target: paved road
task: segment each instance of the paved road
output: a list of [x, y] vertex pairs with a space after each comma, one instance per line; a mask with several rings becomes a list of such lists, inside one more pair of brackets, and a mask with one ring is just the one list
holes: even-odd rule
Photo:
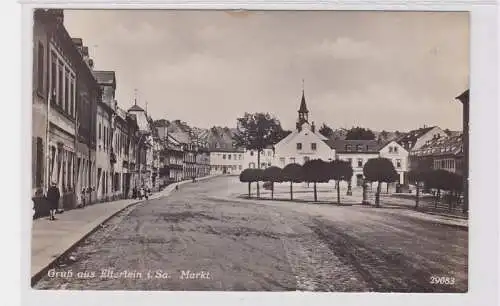
[[[149, 201], [129, 209], [112, 219], [75, 249], [71, 256], [60, 261], [59, 266], [34, 286], [39, 289], [170, 290], [286, 291], [293, 290], [336, 291], [420, 292], [467, 292], [467, 231], [409, 217], [397, 209], [381, 209], [359, 206], [341, 206], [248, 200], [237, 197], [247, 191], [247, 186], [238, 182], [236, 177], [219, 177], [203, 182], [186, 184], [167, 198]], [[433, 281], [447, 284], [432, 284]]]

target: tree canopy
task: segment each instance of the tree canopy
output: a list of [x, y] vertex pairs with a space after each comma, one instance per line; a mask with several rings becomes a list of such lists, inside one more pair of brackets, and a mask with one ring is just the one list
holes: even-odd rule
[[375, 135], [370, 129], [366, 129], [361, 127], [354, 127], [347, 132], [346, 136], [346, 140], [375, 140]]
[[320, 159], [308, 160], [302, 167], [303, 176], [304, 182], [329, 182], [331, 174], [329, 170], [328, 164]]
[[364, 166], [363, 173], [367, 181], [376, 182], [388, 182], [386, 183], [397, 181], [399, 176], [394, 167], [393, 163], [389, 159], [383, 158], [374, 158], [368, 160]]
[[262, 177], [264, 181], [277, 182], [281, 181], [281, 173], [282, 169], [276, 166], [272, 166], [265, 169], [262, 174]]
[[243, 147], [249, 150], [256, 150], [259, 152], [268, 146], [273, 145], [287, 135], [287, 131], [283, 130], [279, 121], [279, 120], [267, 113], [245, 113], [243, 117], [237, 119], [237, 130], [233, 137], [234, 146]]
[[302, 166], [298, 164], [294, 163], [292, 163], [287, 165], [282, 169], [281, 174], [281, 180], [285, 182], [289, 182], [298, 183], [303, 182], [303, 175]]
[[350, 162], [335, 159], [337, 160], [330, 161], [329, 165], [330, 179], [332, 179], [338, 181], [342, 180], [347, 181], [351, 180], [351, 179], [353, 175], [353, 170]]
[[333, 137], [334, 133], [333, 129], [329, 127], [329, 126], [324, 123], [323, 123], [319, 130], [318, 130], [320, 134], [321, 134], [326, 137], [329, 138]]

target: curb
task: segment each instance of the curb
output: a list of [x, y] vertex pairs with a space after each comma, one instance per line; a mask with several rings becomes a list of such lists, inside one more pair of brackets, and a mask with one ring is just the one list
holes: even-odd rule
[[31, 288], [42, 278], [44, 274], [54, 266], [57, 260], [71, 252], [77, 245], [100, 228], [101, 225], [105, 223], [118, 214], [133, 205], [136, 205], [145, 201], [144, 199], [139, 201], [133, 202], [120, 209], [113, 213], [102, 221], [76, 241], [69, 246], [66, 250], [56, 257], [42, 269], [34, 274], [31, 278]]
[[[113, 213], [102, 221], [76, 241], [69, 246], [66, 250], [52, 260], [42, 269], [31, 276], [31, 288], [42, 278], [44, 274], [54, 266], [57, 260], [71, 252], [77, 245], [100, 228], [100, 226], [108, 221], [115, 216], [131, 206], [144, 202], [149, 200], [143, 200], [138, 200], [129, 204]], [[168, 196], [174, 190], [172, 189], [154, 198], [148, 198], [151, 200], [156, 200]], [[208, 176], [197, 179], [198, 181], [216, 177], [217, 176]], [[193, 181], [189, 180], [186, 180], [177, 183], [178, 185], [182, 185]]]

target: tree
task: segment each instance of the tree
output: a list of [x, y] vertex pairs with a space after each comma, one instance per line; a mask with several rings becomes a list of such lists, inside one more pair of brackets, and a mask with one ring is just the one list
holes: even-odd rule
[[317, 188], [316, 183], [323, 182], [327, 182], [330, 180], [330, 176], [328, 164], [320, 159], [313, 159], [315, 160], [310, 160], [305, 163], [302, 168], [303, 170], [303, 178], [305, 182], [314, 182], [314, 201], [317, 202]]
[[389, 159], [383, 158], [372, 158], [374, 159], [369, 159], [363, 168], [363, 173], [366, 179], [371, 182], [378, 182], [376, 197], [376, 206], [380, 208], [380, 201], [381, 183], [384, 182], [388, 183], [396, 181], [398, 178], [398, 174], [395, 169], [393, 163]]
[[253, 173], [252, 171], [253, 177], [252, 177], [255, 183], [256, 182], [257, 184], [257, 197], [260, 198], [260, 195], [258, 187], [259, 187], [259, 182], [264, 180], [263, 177], [263, 170], [261, 169], [253, 169]]
[[425, 179], [426, 181], [426, 185], [430, 188], [438, 190], [434, 197], [435, 205], [436, 209], [438, 204], [441, 198], [441, 190], [450, 190], [450, 172], [440, 169], [436, 169], [438, 170], [433, 170], [429, 172]]
[[389, 137], [389, 133], [387, 131], [383, 130], [382, 130], [379, 135], [379, 136], [378, 140], [382, 142], [386, 142], [387, 141]]
[[416, 169], [408, 172], [408, 179], [410, 183], [415, 184], [416, 188], [416, 196], [415, 209], [418, 209], [420, 198], [420, 190], [421, 186], [426, 180], [426, 178], [428, 174], [426, 171]]
[[281, 180], [281, 173], [282, 169], [278, 167], [274, 166], [272, 166], [265, 169], [262, 174], [263, 180], [266, 181], [271, 182], [271, 191], [272, 195], [271, 198], [274, 199], [274, 183], [276, 182], [280, 182]]
[[[286, 133], [282, 128], [279, 120], [267, 113], [245, 113], [243, 117], [237, 119], [237, 129], [233, 136], [233, 142], [236, 147], [243, 147], [249, 150], [253, 150], [257, 151], [257, 162], [259, 170], [260, 168], [260, 155], [263, 149], [278, 142]], [[257, 196], [260, 197], [259, 184], [257, 181]]]
[[346, 136], [346, 140], [375, 140], [375, 134], [369, 129], [367, 129], [359, 127], [354, 127], [347, 132]]
[[319, 131], [320, 135], [321, 134], [327, 138], [329, 138], [333, 137], [334, 133], [334, 132], [329, 126], [324, 123], [323, 124], [318, 131]]
[[239, 178], [241, 183], [242, 182], [247, 182], [248, 184], [248, 197], [251, 198], [251, 183], [254, 182], [255, 175], [254, 170], [256, 169], [247, 168], [241, 172]]
[[341, 205], [340, 198], [340, 181], [345, 181], [350, 182], [353, 175], [353, 170], [350, 162], [339, 160], [336, 159], [329, 163], [330, 179], [334, 179], [336, 183], [337, 195], [337, 203]]
[[290, 199], [293, 200], [293, 183], [298, 183], [303, 182], [303, 172], [302, 168], [299, 164], [293, 163], [285, 166], [281, 172], [281, 181], [286, 182], [290, 182]]

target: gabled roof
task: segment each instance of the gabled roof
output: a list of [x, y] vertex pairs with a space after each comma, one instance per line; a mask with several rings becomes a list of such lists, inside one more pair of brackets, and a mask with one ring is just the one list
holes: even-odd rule
[[129, 107], [128, 112], [144, 112], [144, 109], [139, 106], [136, 104], [135, 104], [130, 108]]
[[328, 139], [330, 140], [325, 141], [328, 145], [338, 153], [378, 153], [385, 145], [385, 143], [382, 143], [375, 140], [334, 140]]
[[411, 155], [420, 156], [435, 156], [452, 155], [459, 156], [463, 154], [463, 138], [462, 134], [443, 138], [437, 138], [432, 140], [428, 142], [420, 148], [411, 152]]
[[411, 142], [413, 144], [415, 144], [418, 139], [436, 127], [437, 126], [431, 126], [433, 127], [428, 127], [422, 128], [415, 130], [413, 130], [409, 132], [404, 134], [396, 139], [396, 142], [400, 144]]

